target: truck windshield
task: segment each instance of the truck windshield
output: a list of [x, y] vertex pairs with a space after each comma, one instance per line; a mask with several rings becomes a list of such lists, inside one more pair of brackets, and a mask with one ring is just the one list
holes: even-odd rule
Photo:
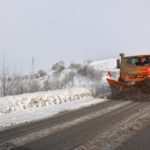
[[150, 66], [150, 56], [146, 57], [135, 57], [133, 58], [129, 57], [131, 58], [126, 58], [125, 61], [126, 63], [136, 66]]

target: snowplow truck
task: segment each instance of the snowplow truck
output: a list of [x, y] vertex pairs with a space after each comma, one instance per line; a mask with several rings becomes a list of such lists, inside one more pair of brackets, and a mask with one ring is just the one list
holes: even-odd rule
[[118, 59], [117, 62], [117, 68], [120, 69], [120, 73], [119, 78], [118, 80], [114, 80], [110, 78], [107, 79], [111, 89], [111, 96], [112, 98], [116, 98], [131, 99], [131, 98], [135, 99], [146, 100], [150, 100], [150, 54], [148, 55], [127, 56], [125, 56], [124, 53], [123, 53], [120, 54], [121, 59]]

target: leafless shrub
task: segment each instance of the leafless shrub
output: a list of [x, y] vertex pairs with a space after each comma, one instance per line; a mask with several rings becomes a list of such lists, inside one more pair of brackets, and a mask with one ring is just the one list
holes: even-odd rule
[[74, 78], [76, 74], [74, 73], [76, 72], [70, 71], [68, 75], [67, 74], [68, 78], [69, 81], [74, 81]]
[[79, 74], [82, 76], [87, 77], [93, 80], [100, 80], [102, 76], [102, 73], [96, 70], [91, 66], [87, 64], [79, 68], [78, 73]]
[[24, 85], [22, 82], [22, 81], [19, 77], [15, 76], [14, 76], [10, 78], [12, 79], [6, 84], [8, 84], [7, 95], [14, 95], [21, 94], [25, 92]]
[[40, 78], [47, 75], [47, 74], [44, 70], [40, 70], [34, 75], [36, 79], [37, 78]]
[[64, 78], [60, 79], [59, 80], [56, 76], [56, 78], [51, 78], [53, 79], [48, 78], [44, 83], [43, 88], [43, 90], [47, 90], [45, 91], [49, 90], [62, 89], [67, 87], [67, 84], [71, 83], [72, 87], [74, 84], [74, 79], [75, 73], [71, 71], [69, 73], [64, 76]]
[[82, 66], [82, 67], [78, 69], [78, 75], [79, 73], [82, 77], [83, 76], [87, 77], [87, 73], [88, 67], [89, 66], [86, 65]]
[[51, 87], [50, 82], [49, 78], [48, 78], [44, 81], [42, 90], [45, 91], [47, 91], [51, 89], [50, 85]]
[[64, 87], [64, 89], [66, 85], [70, 83], [71, 83], [72, 87], [74, 85], [74, 81], [75, 73], [72, 71], [71, 71], [67, 74], [66, 75], [62, 81], [61, 85], [62, 83], [62, 87]]
[[[76, 75], [80, 77], [80, 76], [87, 77], [85, 82], [90, 82], [92, 79], [92, 83], [93, 85], [93, 81], [97, 81], [98, 79], [100, 82], [101, 76], [102, 76], [100, 72], [96, 71], [93, 67], [90, 66], [90, 62], [86, 61], [85, 65], [76, 64], [72, 63], [67, 71], [63, 72], [64, 68], [65, 70], [65, 66], [64, 62], [61, 61], [53, 65], [52, 69], [53, 71], [53, 75], [49, 76], [44, 70], [40, 70], [36, 73], [31, 75], [17, 75], [15, 71], [11, 73], [4, 68], [2, 73], [0, 75], [0, 96], [15, 95], [40, 91], [45, 91], [58, 89], [62, 89], [68, 87], [73, 87], [75, 79], [74, 79]], [[85, 86], [81, 84], [80, 86]], [[69, 73], [68, 71], [69, 69]], [[40, 77], [40, 81], [39, 79]]]
[[83, 66], [80, 64], [71, 63], [69, 67], [70, 69], [74, 69], [78, 70]]
[[41, 88], [37, 80], [33, 79], [31, 79], [29, 83], [29, 93], [36, 92], [41, 90]]
[[57, 79], [56, 80], [50, 79], [48, 79], [44, 82], [42, 90], [45, 91], [52, 90], [59, 89], [63, 88], [61, 86], [61, 81]]
[[29, 93], [33, 92], [40, 91], [41, 88], [37, 80], [33, 79], [24, 79], [22, 76], [22, 78], [16, 75], [15, 75], [11, 77], [9, 81], [7, 79], [7, 86], [6, 95], [16, 95], [25, 93]]
[[65, 69], [65, 65], [63, 61], [61, 61], [57, 63], [52, 66], [52, 70], [53, 70], [58, 73], [60, 73]]

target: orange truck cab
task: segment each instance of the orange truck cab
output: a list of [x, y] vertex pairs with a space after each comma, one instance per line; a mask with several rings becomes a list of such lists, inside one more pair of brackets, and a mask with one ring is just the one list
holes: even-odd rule
[[149, 92], [147, 93], [150, 93], [150, 54], [148, 55], [143, 55], [129, 56], [125, 56], [122, 52], [120, 55], [121, 59], [118, 59], [117, 62], [117, 68], [120, 69], [120, 75], [118, 81], [109, 78], [107, 80], [111, 88], [115, 88], [119, 90], [127, 90], [131, 88], [132, 87], [137, 87], [142, 89]]

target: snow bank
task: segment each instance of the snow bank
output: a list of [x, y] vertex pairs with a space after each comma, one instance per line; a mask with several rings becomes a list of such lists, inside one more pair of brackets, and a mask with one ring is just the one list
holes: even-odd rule
[[107, 100], [103, 99], [95, 99], [91, 97], [87, 97], [89, 98], [84, 98], [80, 100], [69, 101], [66, 103], [62, 103], [58, 105], [50, 105], [46, 107], [40, 107], [37, 109], [25, 110], [14, 112], [8, 114], [4, 114], [0, 116], [0, 130], [2, 130], [6, 127], [17, 125], [21, 123], [25, 123], [33, 121], [36, 121], [41, 119], [48, 118], [56, 114], [64, 111], [68, 111], [78, 109], [84, 107], [85, 107], [96, 104], [101, 103]]
[[68, 101], [77, 100], [92, 95], [92, 93], [90, 89], [86, 88], [72, 88], [70, 89], [65, 89], [61, 90], [44, 92], [40, 92], [29, 94], [25, 94], [14, 96], [9, 96], [0, 98], [0, 115], [11, 113], [17, 111], [40, 108], [52, 105], [55, 105], [67, 102]]

